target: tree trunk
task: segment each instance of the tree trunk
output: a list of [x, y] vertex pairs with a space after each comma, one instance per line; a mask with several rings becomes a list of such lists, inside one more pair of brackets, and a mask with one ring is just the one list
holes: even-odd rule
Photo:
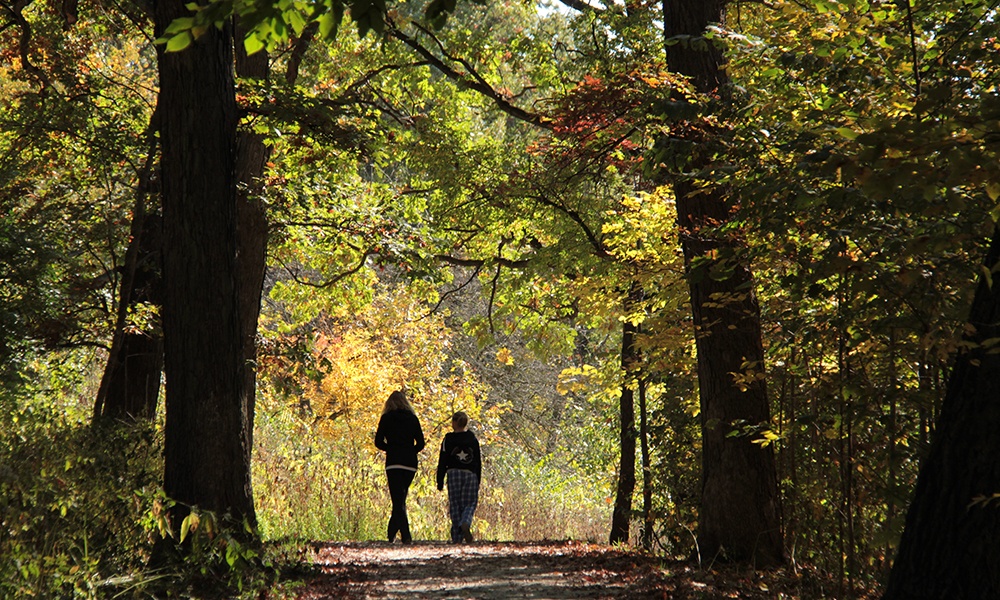
[[[175, 528], [192, 505], [254, 525], [256, 521], [252, 498], [247, 427], [245, 358], [237, 273], [236, 147], [237, 115], [233, 74], [233, 28], [228, 24], [220, 29], [210, 28], [184, 51], [168, 53], [159, 47], [164, 239], [164, 298], [163, 315], [166, 385], [165, 460], [164, 487], [167, 495], [180, 503], [171, 516]], [[155, 4], [158, 36], [177, 17], [190, 15], [183, 0], [161, 0]]]
[[632, 499], [636, 482], [635, 467], [636, 439], [634, 404], [634, 392], [630, 386], [637, 356], [635, 341], [636, 325], [626, 319], [623, 326], [621, 360], [623, 373], [620, 402], [620, 453], [619, 474], [609, 540], [611, 544], [628, 542], [632, 508]]
[[646, 385], [645, 378], [640, 378], [638, 383], [639, 403], [640, 427], [639, 432], [642, 475], [642, 494], [643, 502], [642, 509], [643, 523], [641, 543], [644, 549], [651, 550], [653, 545], [654, 525], [654, 520], [652, 512], [652, 499], [653, 491], [651, 466], [650, 461]]
[[162, 267], [161, 263], [162, 221], [158, 216], [149, 214], [147, 203], [153, 186], [151, 181], [159, 147], [155, 133], [159, 127], [158, 112], [154, 111], [147, 129], [149, 150], [137, 187], [130, 231], [130, 240], [121, 269], [121, 278], [115, 327], [108, 359], [94, 403], [93, 420], [153, 418], [157, 408], [163, 361], [162, 334], [158, 326], [151, 331], [133, 332], [128, 329], [128, 317], [140, 303], [147, 303], [160, 308], [162, 301]]
[[94, 419], [136, 420], [153, 418], [157, 408], [163, 362], [163, 340], [158, 326], [150, 331], [131, 331], [127, 326], [127, 317], [139, 304], [146, 303], [157, 307], [161, 306], [161, 219], [154, 215], [136, 215], [132, 218], [140, 220], [141, 233], [133, 237], [126, 255], [136, 263], [124, 267], [131, 276], [123, 276], [118, 318], [110, 352], [95, 405]]
[[[983, 343], [1000, 337], [1000, 293], [995, 282], [981, 280], [974, 297], [969, 321], [975, 330], [965, 338], [975, 345], [957, 357], [928, 455], [922, 466], [884, 600], [1000, 599], [1000, 515], [995, 494], [1000, 494], [1000, 403], [1000, 355]], [[990, 270], [1000, 261], [1000, 231], [995, 230], [985, 265]]]
[[[237, 136], [236, 178], [238, 183], [237, 198], [237, 278], [240, 283], [238, 300], [243, 342], [243, 360], [245, 371], [245, 391], [247, 400], [244, 407], [245, 434], [244, 447], [248, 453], [252, 453], [256, 389], [257, 346], [256, 339], [266, 266], [266, 258], [269, 227], [265, 207], [261, 197], [263, 186], [261, 181], [271, 150], [265, 143], [263, 136], [246, 126]], [[246, 33], [237, 23], [235, 41], [236, 73], [242, 79], [265, 81], [270, 75], [268, 55], [264, 50], [248, 57], [243, 42]]]
[[[674, 186], [685, 260], [689, 268], [690, 295], [695, 328], [703, 442], [701, 505], [698, 538], [703, 557], [752, 562], [758, 566], [781, 564], [784, 560], [775, 460], [771, 447], [755, 444], [751, 435], [734, 434], [743, 426], [769, 425], [770, 414], [764, 377], [751, 377], [742, 390], [732, 376], [750, 371], [763, 374], [764, 362], [759, 309], [750, 270], [740, 259], [735, 241], [714, 234], [714, 228], [730, 220], [731, 202], [723, 188], [699, 188], [696, 183], [681, 177]], [[699, 92], [727, 97], [727, 77], [721, 67], [722, 55], [711, 40], [672, 42], [679, 36], [701, 36], [710, 23], [724, 22], [724, 0], [663, 0], [667, 60], [670, 69], [691, 78]], [[707, 164], [694, 164], [693, 171]]]

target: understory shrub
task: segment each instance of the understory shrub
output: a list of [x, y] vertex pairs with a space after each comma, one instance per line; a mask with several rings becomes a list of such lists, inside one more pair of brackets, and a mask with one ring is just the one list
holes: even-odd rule
[[0, 428], [0, 552], [0, 598], [32, 597], [97, 598], [103, 581], [112, 576], [139, 570], [147, 558], [152, 539], [140, 520], [148, 512], [161, 474], [158, 436], [152, 424], [91, 426], [82, 411], [50, 398], [4, 398], [3, 424]]

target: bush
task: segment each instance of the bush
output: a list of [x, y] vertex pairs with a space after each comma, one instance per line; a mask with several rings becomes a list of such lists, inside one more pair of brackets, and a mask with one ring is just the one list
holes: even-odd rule
[[66, 411], [57, 400], [43, 397], [28, 399], [7, 397], [0, 435], [0, 556], [0, 596], [7, 598], [31, 597], [98, 598], [101, 582], [112, 575], [139, 570], [147, 557], [152, 539], [137, 517], [148, 512], [161, 470], [157, 435], [152, 425], [90, 427], [80, 411]]

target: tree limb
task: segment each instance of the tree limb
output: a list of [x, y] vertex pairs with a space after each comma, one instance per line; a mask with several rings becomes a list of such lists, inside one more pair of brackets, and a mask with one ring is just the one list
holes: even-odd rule
[[580, 228], [593, 248], [596, 255], [601, 258], [610, 258], [611, 255], [606, 248], [603, 243], [589, 226], [588, 226], [580, 213], [548, 198], [542, 195], [529, 196], [544, 206], [556, 209], [564, 214]]
[[33, 75], [41, 82], [43, 90], [50, 85], [50, 81], [47, 75], [39, 68], [32, 63], [29, 55], [32, 36], [32, 29], [26, 18], [22, 15], [25, 8], [30, 5], [32, 0], [17, 0], [12, 6], [5, 3], [1, 4], [11, 15], [14, 22], [20, 30], [18, 45], [19, 49], [19, 56], [24, 70]]
[[603, 12], [605, 9], [592, 5], [582, 0], [560, 0], [561, 3], [568, 7], [581, 12]]
[[299, 68], [306, 52], [314, 39], [319, 27], [319, 21], [311, 21], [303, 30], [300, 36], [294, 42], [291, 53], [288, 60], [285, 76], [286, 83], [289, 85], [295, 85], [299, 75]]
[[453, 266], [472, 267], [481, 268], [490, 263], [494, 263], [500, 266], [510, 268], [527, 268], [532, 262], [528, 259], [522, 259], [518, 260], [508, 259], [500, 256], [490, 259], [466, 259], [455, 257], [448, 255], [435, 255], [434, 258], [439, 261]]
[[435, 313], [442, 305], [448, 297], [459, 292], [472, 283], [482, 269], [482, 264], [476, 266], [473, 272], [467, 280], [457, 287], [446, 291], [440, 296], [438, 302], [425, 314], [414, 321], [414, 322], [422, 320]]
[[388, 33], [393, 37], [402, 42], [428, 61], [428, 63], [448, 78], [463, 86], [478, 92], [493, 101], [500, 110], [515, 118], [544, 129], [552, 129], [552, 124], [542, 116], [525, 110], [512, 104], [484, 80], [467, 61], [448, 55], [440, 41], [435, 38], [425, 30], [421, 30], [433, 38], [447, 59], [462, 64], [468, 71], [468, 75], [453, 68], [414, 38], [401, 31], [392, 21], [388, 21]]
[[281, 266], [292, 278], [297, 283], [311, 287], [321, 289], [329, 288], [350, 276], [355, 274], [363, 268], [369, 256], [373, 254], [372, 250], [367, 250], [362, 253], [361, 258], [355, 266], [346, 271], [340, 273], [320, 283], [310, 281], [300, 278], [297, 270], [294, 270], [278, 258], [277, 260]]

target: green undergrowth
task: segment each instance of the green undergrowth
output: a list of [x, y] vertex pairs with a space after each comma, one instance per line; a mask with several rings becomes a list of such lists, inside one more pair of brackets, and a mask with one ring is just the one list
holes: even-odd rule
[[[43, 392], [3, 393], [0, 409], [0, 598], [77, 598], [252, 597], [267, 589], [270, 598], [281, 597], [308, 568], [306, 541], [382, 540], [390, 507], [381, 454], [371, 447], [368, 432], [354, 436], [358, 443], [331, 439], [312, 430], [309, 423], [287, 412], [258, 414], [253, 470], [261, 546], [240, 545], [239, 524], [227, 528], [217, 516], [199, 512], [202, 526], [187, 532], [196, 549], [158, 568], [150, 568], [167, 500], [162, 493], [162, 434], [157, 423], [91, 425], [88, 404], [63, 388]], [[560, 539], [601, 541], [610, 518], [607, 486], [550, 461], [538, 461], [512, 448], [485, 445], [487, 457], [474, 531], [478, 539], [498, 541]], [[413, 534], [417, 540], [445, 540], [448, 536], [447, 495], [435, 489], [436, 441], [429, 439], [408, 503]]]
[[[0, 599], [38, 598], [83, 599], [116, 598], [257, 598], [262, 590], [269, 590], [269, 598], [279, 598], [299, 574], [301, 548], [273, 542], [252, 548], [238, 542], [240, 525], [205, 527], [206, 522], [223, 520], [202, 512], [202, 527], [191, 530], [186, 553], [163, 553], [170, 558], [154, 569], [151, 560], [158, 537], [160, 517], [169, 501], [162, 495], [162, 437], [156, 423], [91, 425], [89, 407], [65, 389], [6, 389], [0, 397]], [[175, 547], [180, 540], [166, 539], [165, 548]]]
[[149, 555], [150, 533], [140, 517], [150, 512], [160, 476], [158, 432], [150, 425], [91, 427], [87, 422], [87, 415], [67, 403], [43, 397], [16, 398], [4, 397], [3, 423], [0, 429], [0, 555], [0, 598], [38, 597], [87, 598], [100, 596], [102, 583], [111, 576], [140, 569]]

